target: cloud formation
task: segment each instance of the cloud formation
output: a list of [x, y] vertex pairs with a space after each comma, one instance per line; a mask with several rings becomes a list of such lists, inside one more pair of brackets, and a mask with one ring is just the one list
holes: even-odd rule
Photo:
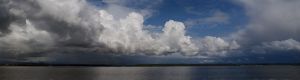
[[235, 41], [229, 42], [226, 41], [221, 38], [217, 37], [208, 36], [204, 37], [204, 38], [200, 40], [200, 45], [199, 43], [200, 48], [200, 52], [205, 53], [207, 55], [220, 55], [225, 56], [227, 52], [228, 51], [235, 50], [239, 48], [240, 47]]
[[[161, 55], [169, 53], [179, 52], [185, 55], [198, 55], [202, 53], [208, 53], [212, 52], [214, 53], [225, 52], [228, 50], [237, 49], [239, 44], [228, 42], [220, 38], [210, 37], [204, 38], [200, 44], [196, 44], [193, 39], [185, 34], [185, 25], [181, 22], [170, 20], [165, 23], [161, 33], [155, 33], [143, 30], [144, 24], [144, 15], [138, 12], [132, 12], [128, 7], [116, 7], [112, 9], [108, 8], [99, 8], [89, 4], [89, 3], [84, 0], [63, 0], [65, 1], [57, 0], [5, 0], [1, 2], [1, 19], [5, 21], [1, 24], [1, 34], [0, 41], [1, 53], [14, 53], [16, 52], [21, 53], [46, 52], [50, 50], [70, 50], [67, 48], [80, 47], [80, 50], [96, 50], [96, 52], [103, 53], [109, 52], [113, 53], [130, 54], [138, 54], [142, 53], [144, 54]], [[126, 10], [121, 13], [114, 13], [115, 8]], [[202, 45], [204, 46], [197, 46]]]
[[[300, 18], [299, 13], [300, 15], [300, 10], [296, 8], [300, 7], [300, 1], [298, 0], [236, 0], [236, 2], [245, 8], [246, 12], [249, 17], [250, 21], [246, 27], [246, 28], [234, 33], [234, 37], [241, 46], [245, 48], [250, 48], [254, 46], [263, 45], [265, 45], [262, 43], [268, 43], [267, 46], [274, 46], [274, 47], [285, 44], [285, 43], [292, 42], [294, 43], [300, 40], [300, 24], [299, 22]], [[290, 44], [296, 46], [298, 45], [296, 44]]]
[[217, 11], [214, 12], [210, 17], [195, 19], [190, 19], [186, 21], [185, 22], [186, 25], [191, 26], [199, 25], [204, 24], [217, 24], [217, 23], [221, 24], [219, 23], [223, 24], [227, 24], [229, 23], [229, 19], [230, 19], [229, 15], [223, 12], [217, 10]]
[[288, 40], [278, 41], [274, 41], [267, 43], [263, 43], [263, 47], [268, 49], [281, 50], [295, 50], [300, 51], [300, 42], [297, 41], [293, 39], [286, 39]]
[[[10, 24], [9, 30], [11, 30], [11, 32], [7, 35], [3, 37], [0, 38], [1, 49], [6, 50], [21, 50], [24, 52], [30, 51], [29, 47], [30, 48], [35, 48], [42, 49], [47, 47], [53, 44], [51, 36], [47, 31], [39, 30], [38, 30], [34, 27], [30, 21], [26, 20], [24, 25], [18, 24]], [[38, 47], [42, 47], [43, 48], [38, 48]]]
[[117, 20], [114, 19], [113, 16], [103, 10], [101, 11], [100, 12], [102, 18], [103, 18], [100, 23], [104, 26], [104, 29], [99, 37], [99, 42], [101, 42], [107, 46], [115, 51], [117, 51], [121, 50], [120, 52], [124, 53], [128, 52], [130, 53], [143, 52], [150, 53], [154, 53], [158, 54], [168, 52], [176, 52], [178, 51], [183, 52], [189, 54], [197, 52], [197, 50], [193, 45], [195, 44], [192, 44], [189, 37], [185, 35], [185, 30], [184, 32], [185, 27], [183, 23], [171, 20], [166, 23], [162, 33], [157, 36], [153, 36], [151, 35], [146, 31], [142, 30], [143, 24], [143, 18], [140, 14], [136, 13], [130, 13], [125, 19]]

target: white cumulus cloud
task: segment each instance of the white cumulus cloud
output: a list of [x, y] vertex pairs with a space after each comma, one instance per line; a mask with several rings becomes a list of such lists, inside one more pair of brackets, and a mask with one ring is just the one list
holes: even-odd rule
[[217, 37], [208, 36], [204, 37], [204, 38], [200, 40], [200, 45], [199, 43], [200, 48], [200, 52], [201, 52], [208, 55], [227, 55], [224, 53], [227, 53], [227, 51], [238, 49], [240, 46], [235, 42], [237, 41], [232, 41], [230, 42], [224, 40], [224, 39]]

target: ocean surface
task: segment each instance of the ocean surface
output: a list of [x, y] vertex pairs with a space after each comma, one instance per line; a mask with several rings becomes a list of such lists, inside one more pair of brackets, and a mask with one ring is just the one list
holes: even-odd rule
[[280, 66], [258, 66], [252, 65], [250, 66], [194, 66], [188, 67], [184, 66], [172, 67], [70, 67], [66, 66], [56, 67], [41, 67], [19, 66], [0, 66], [0, 80], [300, 80], [300, 66], [286, 66], [288, 65]]

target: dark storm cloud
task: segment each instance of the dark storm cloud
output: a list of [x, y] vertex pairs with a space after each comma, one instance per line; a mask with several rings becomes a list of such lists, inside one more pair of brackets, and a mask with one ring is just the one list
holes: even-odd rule
[[2, 36], [10, 32], [8, 28], [10, 23], [13, 19], [13, 17], [9, 15], [11, 14], [8, 13], [8, 10], [6, 6], [5, 5], [7, 4], [4, 4], [8, 1], [4, 0], [1, 0], [0, 3], [0, 33], [1, 31], [0, 36]]
[[[48, 48], [53, 48], [61, 46], [77, 46], [86, 47], [91, 46], [91, 44], [96, 41], [95, 37], [98, 30], [101, 31], [101, 25], [97, 24], [89, 18], [95, 17], [89, 15], [96, 15], [92, 13], [97, 11], [79, 1], [73, 1], [73, 5], [68, 5], [72, 7], [64, 8], [64, 5], [60, 6], [58, 5], [54, 6], [58, 3], [47, 1], [53, 5], [42, 5], [48, 2], [46, 1], [24, 0], [2, 0], [0, 7], [1, 8], [0, 15], [1, 20], [0, 22], [1, 26], [0, 30], [1, 34], [0, 42], [1, 52], [12, 53], [25, 53], [34, 51], [45, 50]], [[77, 9], [80, 11], [75, 12], [71, 9]], [[81, 7], [75, 8], [71, 6], [76, 6], [78, 5]], [[62, 7], [64, 9], [58, 9]], [[67, 4], [66, 2], [63, 4]]]

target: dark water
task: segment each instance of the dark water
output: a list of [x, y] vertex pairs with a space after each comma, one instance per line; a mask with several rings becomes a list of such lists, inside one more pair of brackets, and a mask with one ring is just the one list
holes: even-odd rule
[[24, 67], [20, 66], [18, 67], [6, 66], [2, 66], [0, 69], [0, 80], [300, 80], [300, 66], [210, 66], [188, 67]]

